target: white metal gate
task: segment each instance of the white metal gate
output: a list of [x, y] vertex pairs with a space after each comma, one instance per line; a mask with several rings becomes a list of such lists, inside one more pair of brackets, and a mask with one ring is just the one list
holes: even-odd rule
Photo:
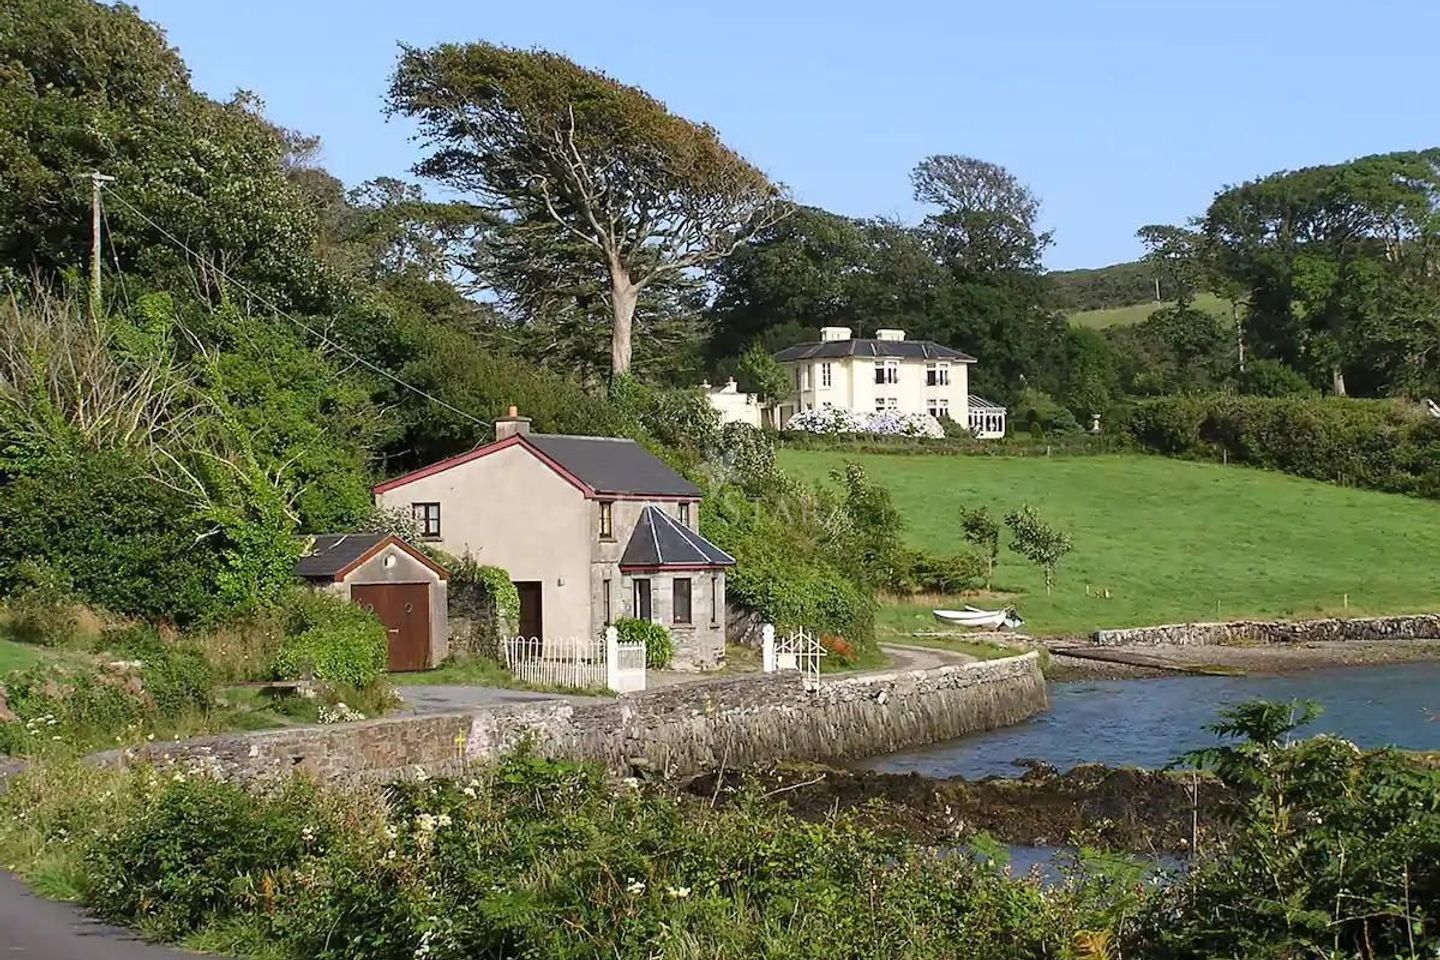
[[781, 670], [799, 670], [806, 689], [812, 689], [819, 684], [820, 660], [826, 652], [823, 646], [813, 634], [803, 629], [797, 629], [777, 639], [773, 626], [767, 624], [762, 629], [763, 647], [763, 665], [766, 672]]

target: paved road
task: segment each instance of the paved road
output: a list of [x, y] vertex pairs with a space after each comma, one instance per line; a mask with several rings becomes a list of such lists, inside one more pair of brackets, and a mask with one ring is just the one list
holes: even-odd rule
[[41, 899], [32, 894], [21, 882], [8, 872], [0, 871], [0, 958], [32, 958], [38, 960], [194, 960], [198, 954], [146, 944], [127, 931], [112, 927], [91, 919], [75, 906]]
[[596, 701], [601, 698], [465, 685], [415, 685], [397, 687], [397, 692], [414, 711], [420, 713], [432, 713], [461, 711], [473, 708], [562, 700], [577, 704]]

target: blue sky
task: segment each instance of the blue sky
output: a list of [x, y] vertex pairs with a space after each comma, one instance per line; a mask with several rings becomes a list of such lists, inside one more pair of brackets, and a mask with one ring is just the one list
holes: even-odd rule
[[384, 121], [381, 102], [399, 43], [479, 40], [552, 49], [646, 89], [683, 116], [712, 123], [728, 143], [789, 188], [798, 200], [850, 215], [919, 219], [907, 184], [910, 167], [929, 153], [964, 153], [1005, 165], [1033, 187], [1057, 239], [1046, 260], [1053, 269], [1102, 265], [1139, 255], [1134, 229], [1151, 222], [1177, 222], [1202, 211], [1217, 188], [1264, 172], [1440, 143], [1440, 85], [1436, 84], [1440, 2], [1430, 0], [1037, 0], [871, 3], [729, 0], [725, 3], [432, 0], [399, 2], [134, 0], [183, 53], [200, 88], [219, 98], [242, 86], [263, 96], [273, 121], [323, 137], [325, 166], [351, 185], [376, 175], [405, 175], [419, 154], [404, 123]]

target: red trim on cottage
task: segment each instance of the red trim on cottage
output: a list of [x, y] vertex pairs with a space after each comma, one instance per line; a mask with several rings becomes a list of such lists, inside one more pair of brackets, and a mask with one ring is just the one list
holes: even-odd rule
[[519, 433], [501, 440], [493, 442], [464, 453], [434, 463], [373, 486], [372, 495], [380, 495], [402, 486], [516, 445], [521, 446], [590, 499], [595, 500], [677, 502], [700, 503], [700, 497], [696, 495], [673, 495], [634, 493], [611, 493], [594, 489]]
[[678, 563], [674, 564], [646, 565], [620, 565], [620, 570], [623, 574], [642, 573], [659, 573], [677, 571], [711, 571], [727, 569], [732, 564], [716, 563], [705, 564], [693, 563]]
[[387, 546], [394, 545], [436, 573], [441, 580], [448, 580], [448, 570], [405, 541], [394, 535], [388, 535], [357, 558], [333, 574], [333, 581], [338, 583], [343, 581], [353, 571], [376, 556]]
[[577, 477], [525, 439], [522, 434], [516, 434], [435, 463], [376, 485], [372, 489], [372, 495], [379, 495], [408, 484], [516, 445], [521, 446], [568, 482], [588, 496], [594, 496], [595, 492]]

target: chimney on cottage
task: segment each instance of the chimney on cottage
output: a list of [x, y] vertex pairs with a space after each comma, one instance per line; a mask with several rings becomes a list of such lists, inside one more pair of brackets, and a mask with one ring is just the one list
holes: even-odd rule
[[885, 328], [876, 330], [876, 339], [883, 341], [904, 341], [906, 337], [905, 331], [900, 329]]
[[513, 405], [508, 407], [506, 415], [497, 419], [494, 425], [496, 441], [502, 440], [515, 435], [528, 435], [530, 431], [531, 418], [519, 416], [517, 407]]
[[843, 341], [852, 339], [852, 330], [848, 327], [821, 327], [820, 332], [822, 342]]

